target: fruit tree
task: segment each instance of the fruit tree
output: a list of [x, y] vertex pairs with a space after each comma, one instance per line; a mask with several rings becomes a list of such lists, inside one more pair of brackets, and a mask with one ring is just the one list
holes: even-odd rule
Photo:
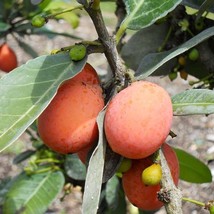
[[[214, 197], [210, 194], [206, 201], [190, 194], [186, 195], [180, 186], [180, 182], [214, 185], [210, 165], [213, 161], [213, 146], [204, 141], [209, 150], [204, 160], [188, 151], [200, 145], [190, 141], [188, 150], [184, 143], [176, 144], [174, 140], [179, 134], [173, 126], [175, 118], [193, 117], [198, 114], [205, 117], [214, 113], [214, 4], [212, 0], [193, 1], [189, 0], [95, 0], [1, 0], [0, 5], [0, 68], [1, 72], [0, 85], [0, 150], [2, 154], [24, 136], [25, 143], [29, 149], [18, 151], [12, 163], [19, 166], [20, 172], [13, 177], [1, 179], [0, 186], [0, 208], [4, 214], [29, 213], [41, 214], [46, 213], [54, 200], [63, 201], [72, 191], [72, 187], [79, 186], [82, 197], [81, 210], [82, 214], [116, 214], [153, 213], [162, 208], [169, 214], [178, 214], [187, 213], [183, 203], [191, 203], [212, 214], [214, 209]], [[36, 51], [36, 47], [45, 48], [37, 41], [33, 42], [35, 38], [47, 41], [63, 37], [63, 42], [57, 42], [59, 46], [41, 54]], [[172, 92], [173, 85], [178, 84], [178, 79], [189, 88], [176, 93]], [[32, 58], [24, 62], [20, 59], [23, 53], [27, 54]], [[63, 28], [62, 23], [67, 23], [69, 27]], [[92, 22], [93, 29], [87, 25]], [[70, 44], [64, 45], [64, 40]], [[83, 19], [85, 24], [81, 25]]]

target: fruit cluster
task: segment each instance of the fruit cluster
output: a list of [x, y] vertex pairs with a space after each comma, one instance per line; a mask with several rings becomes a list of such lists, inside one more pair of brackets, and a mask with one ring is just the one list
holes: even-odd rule
[[18, 63], [16, 54], [15, 53], [12, 48], [8, 46], [9, 45], [5, 43], [0, 46], [0, 70], [1, 70], [8, 73], [9, 72], [17, 67]]
[[[157, 199], [157, 193], [160, 189], [160, 183], [162, 172], [160, 165], [152, 160], [152, 155], [162, 146], [172, 174], [175, 184], [178, 183], [179, 164], [175, 153], [169, 145], [164, 143], [170, 131], [173, 116], [171, 99], [167, 92], [161, 87], [153, 83], [145, 81], [139, 81], [131, 84], [131, 85], [114, 96], [107, 107], [104, 123], [104, 129], [106, 136], [108, 142], [113, 151], [121, 155], [124, 159], [118, 170], [121, 174], [124, 191], [131, 203], [144, 210], [152, 210], [160, 208], [164, 204]], [[98, 138], [98, 130], [96, 122], [96, 118], [98, 114], [104, 106], [104, 100], [98, 76], [95, 70], [87, 63], [82, 71], [72, 79], [68, 80], [61, 85], [55, 97], [38, 119], [38, 130], [41, 137], [45, 144], [53, 150], [62, 154], [77, 153], [82, 162], [86, 163], [89, 152]]]

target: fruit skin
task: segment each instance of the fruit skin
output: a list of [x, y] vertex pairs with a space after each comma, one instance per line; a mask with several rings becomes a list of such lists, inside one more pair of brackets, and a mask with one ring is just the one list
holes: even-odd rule
[[83, 82], [83, 83], [92, 84], [100, 84], [100, 81], [95, 69], [88, 63], [86, 63], [82, 71], [72, 78], [72, 81]]
[[199, 58], [199, 51], [195, 48], [194, 48], [189, 52], [188, 56], [190, 60], [195, 61]]
[[155, 152], [164, 142], [169, 133], [172, 121], [172, 116], [173, 116], [171, 99], [166, 91], [161, 87], [153, 83], [145, 81], [133, 82], [129, 87], [128, 87], [117, 94], [108, 105], [105, 117], [104, 125], [106, 137], [109, 144], [113, 151], [127, 158], [136, 159], [140, 159], [148, 156]]
[[101, 87], [97, 84], [90, 84], [90, 81], [94, 82], [93, 78], [88, 82], [81, 82], [77, 74], [76, 78], [71, 79], [65, 82], [59, 89], [56, 95], [49, 105], [39, 117], [38, 120], [38, 130], [41, 138], [45, 144], [53, 150], [62, 154], [74, 153], [79, 151], [84, 148], [92, 144], [97, 140], [98, 136], [98, 130], [96, 122], [96, 118], [98, 114], [104, 106], [104, 100], [102, 95], [102, 91]]
[[15, 53], [12, 48], [10, 48], [5, 42], [2, 46], [1, 44], [0, 51], [0, 70], [1, 70], [5, 72], [9, 72], [17, 67], [18, 65], [17, 57]]
[[69, 52], [70, 57], [73, 61], [77, 61], [82, 60], [86, 55], [86, 51], [87, 53], [86, 47], [83, 45], [75, 45]]
[[124, 158], [123, 159], [118, 169], [117, 170], [118, 173], [122, 173], [126, 172], [131, 168], [132, 162], [130, 159]]
[[142, 180], [145, 185], [147, 185], [151, 186], [159, 184], [161, 180], [162, 176], [162, 170], [160, 164], [157, 164], [155, 163], [143, 170], [142, 175]]
[[46, 20], [43, 16], [39, 15], [37, 15], [33, 17], [31, 21], [31, 25], [35, 27], [39, 28], [43, 26], [44, 26], [47, 21]]
[[[133, 160], [131, 169], [125, 173], [123, 174], [122, 181], [123, 186], [124, 190], [125, 193], [131, 203], [141, 209], [146, 210], [155, 210], [161, 208], [164, 204], [158, 200], [157, 197], [157, 192], [160, 191], [160, 185], [149, 186], [145, 185], [142, 181], [142, 171], [153, 163], [150, 157], [144, 158], [146, 159]], [[174, 151], [167, 143], [163, 144], [163, 151], [169, 166], [173, 180], [176, 186], [178, 184], [179, 174], [179, 163], [176, 155]]]

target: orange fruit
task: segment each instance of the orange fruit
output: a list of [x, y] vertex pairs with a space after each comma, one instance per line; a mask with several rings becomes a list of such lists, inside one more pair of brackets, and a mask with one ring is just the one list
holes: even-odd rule
[[9, 72], [17, 67], [18, 65], [17, 57], [15, 53], [12, 48], [10, 48], [5, 42], [4, 44], [0, 46], [0, 70], [4, 71], [5, 72]]
[[[124, 191], [127, 197], [132, 204], [143, 210], [155, 210], [161, 208], [164, 204], [158, 200], [157, 195], [161, 188], [159, 184], [157, 185], [149, 186], [144, 184], [142, 180], [142, 171], [153, 164], [151, 157], [147, 157], [147, 158], [137, 160], [133, 160], [131, 169], [123, 174], [122, 181]], [[176, 154], [172, 148], [167, 144], [163, 144], [163, 150], [170, 169], [173, 180], [176, 186], [178, 184], [179, 174], [179, 163]]]
[[108, 105], [105, 117], [104, 125], [106, 136], [108, 142], [113, 151], [127, 158], [136, 159], [140, 159], [148, 156], [155, 152], [165, 141], [169, 133], [173, 116], [171, 99], [167, 92], [161, 87], [154, 83], [143, 81], [139, 81], [133, 83], [128, 87], [117, 94]]

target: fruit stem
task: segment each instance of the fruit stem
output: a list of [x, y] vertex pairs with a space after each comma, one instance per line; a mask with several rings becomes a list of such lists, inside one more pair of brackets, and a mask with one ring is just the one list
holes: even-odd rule
[[170, 26], [168, 30], [167, 34], [163, 42], [159, 48], [158, 47], [158, 52], [162, 52], [166, 44], [167, 43], [172, 32], [172, 26]]
[[60, 11], [56, 13], [45, 16], [44, 18], [48, 20], [49, 19], [51, 19], [57, 16], [58, 15], [60, 15], [64, 13], [71, 12], [71, 11], [79, 9], [81, 10], [85, 7], [83, 5], [79, 5], [81, 6], [78, 6], [71, 8]]
[[195, 204], [202, 207], [205, 207], [205, 203], [192, 199], [184, 197], [183, 196], [182, 200], [185, 201]]
[[55, 159], [49, 158], [43, 158], [45, 159], [40, 159], [35, 161], [35, 163], [38, 163], [36, 164], [41, 163], [61, 163], [61, 161]]

